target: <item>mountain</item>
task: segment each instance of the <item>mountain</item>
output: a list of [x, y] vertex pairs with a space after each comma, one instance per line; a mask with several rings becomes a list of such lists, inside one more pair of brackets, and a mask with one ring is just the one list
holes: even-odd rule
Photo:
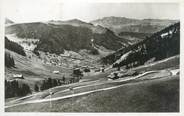
[[7, 18], [5, 18], [5, 24], [12, 24], [15, 23], [11, 20]]
[[180, 23], [176, 23], [174, 24], [169, 26], [160, 31], [157, 32], [148, 37], [142, 41], [128, 47], [121, 49], [114, 53], [103, 58], [102, 59], [101, 61], [106, 64], [113, 64], [114, 67], [125, 66], [128, 68], [138, 66], [147, 63], [160, 60], [166, 58], [176, 55], [178, 55], [180, 52]]
[[124, 41], [124, 40], [115, 35], [112, 31], [108, 29], [101, 26], [95, 26], [92, 24], [83, 22], [79, 20], [75, 19], [74, 20], [64, 21], [51, 21], [43, 23], [43, 22], [26, 23], [18, 24], [7, 26], [5, 30], [7, 35], [13, 34], [17, 36], [19, 38], [24, 38], [28, 39], [30, 38], [39, 39], [39, 41], [35, 50], [36, 51], [40, 50], [41, 51], [53, 53], [60, 54], [64, 52], [64, 50], [69, 50], [77, 52], [83, 49], [85, 49], [91, 51], [95, 49], [92, 45], [93, 44], [96, 46], [100, 46], [113, 51], [117, 50], [125, 46], [127, 44], [122, 42]]
[[153, 19], [134, 19], [123, 17], [116, 17], [113, 16], [109, 17], [105, 17], [101, 19], [98, 19], [90, 22], [95, 25], [100, 25], [104, 27], [106, 27], [110, 29], [116, 33], [125, 32], [132, 32], [149, 33], [154, 33], [174, 23], [179, 22], [176, 20], [169, 20]]
[[124, 17], [116, 17], [113, 16], [109, 17], [105, 17], [101, 19], [98, 19], [90, 22], [93, 24], [98, 25], [103, 25], [105, 27], [117, 26], [121, 25], [125, 25], [130, 24], [128, 25], [133, 24], [135, 24], [140, 22], [140, 20], [136, 19], [132, 19]]
[[[63, 24], [68, 25], [78, 26], [91, 27], [92, 29], [93, 25], [93, 24], [82, 21], [78, 19], [72, 19], [70, 20], [63, 21], [59, 20], [54, 20], [48, 21], [48, 23], [61, 25], [65, 25]], [[102, 28], [101, 27], [101, 29], [102, 29]]]

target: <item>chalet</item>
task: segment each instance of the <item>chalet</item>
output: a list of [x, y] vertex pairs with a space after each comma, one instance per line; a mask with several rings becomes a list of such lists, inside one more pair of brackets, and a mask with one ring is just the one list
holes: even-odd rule
[[21, 74], [13, 74], [13, 78], [16, 79], [24, 79], [23, 75]]
[[54, 71], [51, 73], [58, 74], [59, 74], [59, 71]]

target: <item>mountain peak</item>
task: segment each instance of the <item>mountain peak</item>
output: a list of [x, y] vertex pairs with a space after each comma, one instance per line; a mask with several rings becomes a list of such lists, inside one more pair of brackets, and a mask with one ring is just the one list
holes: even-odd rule
[[5, 24], [12, 24], [15, 23], [11, 20], [7, 18], [5, 18]]
[[67, 21], [74, 22], [84, 22], [80, 20], [75, 18], [76, 19], [71, 19]]
[[64, 21], [62, 21], [66, 23], [67, 21], [67, 23], [80, 24], [85, 24], [87, 23], [78, 19], [73, 19]]
[[101, 19], [130, 19], [132, 18], [122, 17], [110, 16], [108, 17], [104, 17]]

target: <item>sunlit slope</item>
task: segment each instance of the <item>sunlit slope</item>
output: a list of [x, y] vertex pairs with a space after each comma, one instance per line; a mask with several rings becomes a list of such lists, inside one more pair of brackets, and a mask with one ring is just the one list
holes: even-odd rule
[[55, 78], [60, 78], [63, 76], [61, 75], [57, 75], [52, 73], [52, 71], [57, 70], [61, 71], [62, 72], [66, 72], [64, 73], [70, 72], [70, 69], [67, 69], [60, 67], [55, 66], [47, 65], [41, 62], [41, 61], [37, 56], [33, 56], [32, 59], [30, 59], [27, 57], [23, 56], [11, 51], [7, 50], [5, 51], [9, 53], [13, 56], [13, 57], [15, 61], [15, 68], [5, 68], [5, 76], [8, 78], [12, 76], [12, 74], [17, 74], [15, 73], [22, 74], [23, 74], [26, 79], [33, 79], [33, 80], [37, 78], [46, 78], [50, 77]]

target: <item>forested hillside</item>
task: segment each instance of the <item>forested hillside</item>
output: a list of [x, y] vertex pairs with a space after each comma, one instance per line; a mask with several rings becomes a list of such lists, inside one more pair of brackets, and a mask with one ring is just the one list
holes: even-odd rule
[[82, 49], [93, 51], [94, 49], [92, 45], [91, 41], [93, 38], [93, 43], [99, 46], [101, 46], [105, 48], [110, 50], [114, 50], [114, 51], [123, 47], [127, 43], [122, 44], [123, 40], [123, 39], [117, 36], [110, 30], [109, 29], [98, 26], [94, 26], [94, 25], [83, 22], [81, 22], [77, 20], [73, 20], [71, 25], [71, 21], [67, 22], [57, 22], [57, 24], [52, 22], [46, 23], [36, 22], [38, 23], [31, 23], [17, 24], [6, 27], [6, 34], [14, 34], [18, 37], [23, 39], [28, 38], [26, 39], [30, 38], [39, 39], [39, 42], [37, 46], [34, 51], [38, 51], [38, 50], [46, 52], [54, 53], [59, 54], [64, 52], [64, 50], [69, 50], [77, 52]]
[[21, 55], [26, 56], [25, 52], [24, 51], [23, 47], [16, 43], [12, 41], [8, 40], [7, 36], [6, 38], [5, 36], [5, 48], [11, 51], [13, 51]]
[[[113, 67], [126, 66], [127, 68], [132, 67], [142, 65], [151, 59], [155, 61], [170, 57], [175, 55], [179, 54], [180, 50], [180, 23], [176, 23], [172, 25], [171, 25], [168, 27], [156, 33], [155, 33], [149, 37], [148, 37], [144, 40], [134, 45], [127, 47], [123, 49], [118, 50], [117, 52], [106, 57], [102, 58], [102, 62], [106, 64], [110, 64], [114, 63]], [[128, 53], [128, 54], [125, 58], [124, 54], [125, 54]], [[119, 59], [122, 59], [121, 62]], [[115, 61], [119, 60], [118, 62]]]

